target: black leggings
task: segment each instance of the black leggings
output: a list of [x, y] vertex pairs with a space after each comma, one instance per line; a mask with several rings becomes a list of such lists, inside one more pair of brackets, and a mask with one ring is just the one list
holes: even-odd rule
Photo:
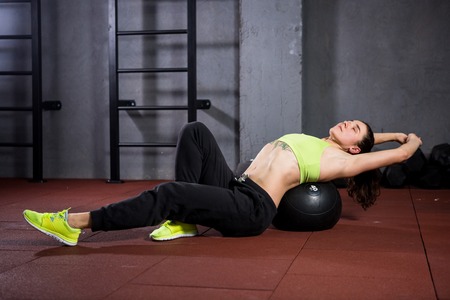
[[276, 211], [276, 206], [268, 194], [248, 177], [244, 182], [239, 182], [235, 177], [232, 170], [227, 165], [214, 137], [205, 125], [199, 122], [193, 122], [184, 126], [178, 138], [175, 168], [175, 182], [164, 183], [157, 186], [152, 190], [145, 191], [139, 196], [103, 207], [91, 212], [92, 224], [92, 230], [117, 230], [156, 225], [165, 219], [176, 220], [187, 223], [196, 224], [214, 228], [226, 236], [249, 236], [261, 234], [271, 223]]

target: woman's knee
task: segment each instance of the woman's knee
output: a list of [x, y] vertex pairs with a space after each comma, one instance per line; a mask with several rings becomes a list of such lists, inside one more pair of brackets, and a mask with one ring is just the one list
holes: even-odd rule
[[212, 135], [212, 134], [206, 125], [200, 122], [196, 121], [194, 122], [186, 123], [180, 132], [179, 141], [186, 140], [194, 140], [198, 142], [202, 141], [205, 139], [209, 139]]
[[202, 122], [196, 121], [192, 122], [191, 122], [184, 125], [182, 129], [183, 132], [192, 132], [200, 130], [208, 130], [206, 126]]

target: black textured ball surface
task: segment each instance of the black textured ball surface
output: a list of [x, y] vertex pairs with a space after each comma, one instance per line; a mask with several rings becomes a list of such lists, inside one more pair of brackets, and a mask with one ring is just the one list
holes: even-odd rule
[[334, 184], [330, 182], [324, 182], [322, 183], [304, 183], [288, 191], [283, 197], [278, 208], [277, 214], [273, 220], [273, 224], [276, 228], [289, 231], [318, 231], [332, 228], [338, 221], [341, 215], [342, 207], [342, 203], [340, 195]]

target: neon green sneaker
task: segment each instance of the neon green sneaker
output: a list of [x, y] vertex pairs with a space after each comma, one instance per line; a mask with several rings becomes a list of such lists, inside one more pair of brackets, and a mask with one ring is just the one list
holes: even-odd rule
[[40, 213], [33, 211], [29, 210], [25, 210], [23, 213], [25, 220], [32, 226], [41, 232], [56, 239], [57, 240], [67, 245], [71, 246], [75, 246], [78, 242], [78, 238], [82, 230], [70, 227], [67, 221], [69, 208], [60, 212], [54, 213]]
[[189, 237], [196, 236], [198, 233], [196, 225], [192, 224], [183, 223], [178, 221], [173, 221], [169, 220], [164, 223], [157, 229], [150, 233], [150, 238], [157, 241], [164, 241], [171, 240], [183, 237]]

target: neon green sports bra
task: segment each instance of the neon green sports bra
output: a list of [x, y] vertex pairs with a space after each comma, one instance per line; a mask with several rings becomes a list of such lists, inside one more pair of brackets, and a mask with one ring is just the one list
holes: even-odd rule
[[300, 184], [307, 182], [315, 182], [319, 179], [320, 173], [320, 161], [323, 151], [330, 145], [326, 142], [313, 136], [302, 134], [286, 134], [277, 140], [287, 144], [291, 149], [296, 157], [300, 172]]

